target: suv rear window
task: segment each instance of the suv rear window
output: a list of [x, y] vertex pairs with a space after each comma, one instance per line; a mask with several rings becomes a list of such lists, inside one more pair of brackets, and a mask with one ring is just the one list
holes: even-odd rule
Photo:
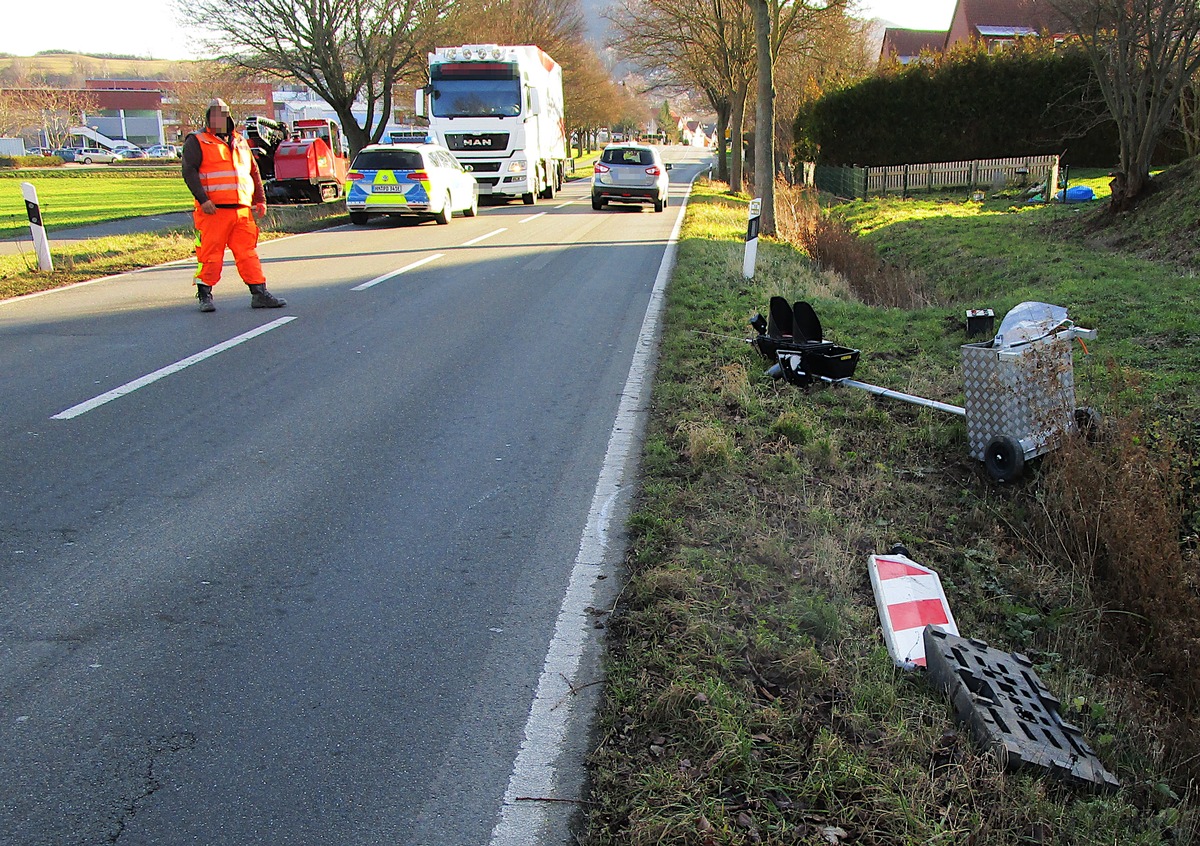
[[654, 165], [653, 154], [648, 150], [641, 150], [634, 148], [620, 148], [608, 147], [602, 155], [601, 161], [606, 164], [645, 165]]
[[356, 156], [352, 165], [353, 170], [421, 170], [423, 166], [420, 153], [408, 150], [375, 150], [361, 152]]

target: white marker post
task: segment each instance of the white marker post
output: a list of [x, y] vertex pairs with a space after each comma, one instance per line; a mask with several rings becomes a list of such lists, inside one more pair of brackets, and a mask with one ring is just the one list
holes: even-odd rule
[[743, 270], [743, 275], [747, 280], [753, 277], [755, 269], [760, 222], [761, 206], [762, 202], [760, 198], [751, 199], [749, 210], [749, 220], [747, 229]]
[[29, 182], [21, 182], [21, 188], [27, 210], [33, 240], [38, 258], [39, 269], [48, 272], [53, 269], [48, 240], [42, 219], [35, 186]]

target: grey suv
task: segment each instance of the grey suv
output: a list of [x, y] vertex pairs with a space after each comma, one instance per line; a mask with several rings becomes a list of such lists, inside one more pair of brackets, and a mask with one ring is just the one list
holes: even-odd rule
[[592, 209], [601, 211], [608, 202], [653, 204], [656, 212], [661, 212], [668, 203], [669, 187], [668, 171], [671, 166], [664, 163], [658, 150], [647, 145], [631, 144], [614, 144], [605, 148], [599, 161], [595, 166], [592, 184]]

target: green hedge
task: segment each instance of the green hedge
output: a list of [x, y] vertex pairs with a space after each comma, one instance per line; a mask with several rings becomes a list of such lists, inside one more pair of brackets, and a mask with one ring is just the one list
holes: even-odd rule
[[[795, 121], [797, 159], [835, 165], [851, 164], [877, 166], [921, 162], [962, 161], [1023, 155], [1065, 153], [1064, 162], [1077, 166], [1116, 167], [1119, 157], [1116, 128], [1103, 107], [1088, 57], [1080, 50], [1039, 44], [1029, 39], [1020, 46], [992, 55], [980, 47], [961, 48], [923, 62], [892, 66], [849, 87], [831, 92], [803, 107]], [[1179, 159], [1179, 155], [1164, 147], [1163, 160]]]
[[64, 163], [63, 159], [57, 156], [27, 155], [20, 156], [0, 156], [0, 168], [42, 168], [59, 166]]

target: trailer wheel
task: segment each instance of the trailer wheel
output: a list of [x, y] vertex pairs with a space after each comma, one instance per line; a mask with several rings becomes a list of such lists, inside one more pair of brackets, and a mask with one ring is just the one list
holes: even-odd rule
[[1019, 441], [1009, 436], [1000, 436], [993, 439], [985, 448], [984, 464], [989, 475], [998, 482], [1009, 482], [1020, 476], [1024, 466], [1024, 451]]
[[354, 225], [360, 226], [368, 224], [369, 219], [368, 213], [361, 211], [350, 211], [349, 216], [350, 222]]
[[1075, 409], [1073, 416], [1077, 432], [1083, 436], [1087, 442], [1093, 443], [1099, 439], [1102, 433], [1103, 418], [1100, 412], [1093, 408], [1084, 406]]

